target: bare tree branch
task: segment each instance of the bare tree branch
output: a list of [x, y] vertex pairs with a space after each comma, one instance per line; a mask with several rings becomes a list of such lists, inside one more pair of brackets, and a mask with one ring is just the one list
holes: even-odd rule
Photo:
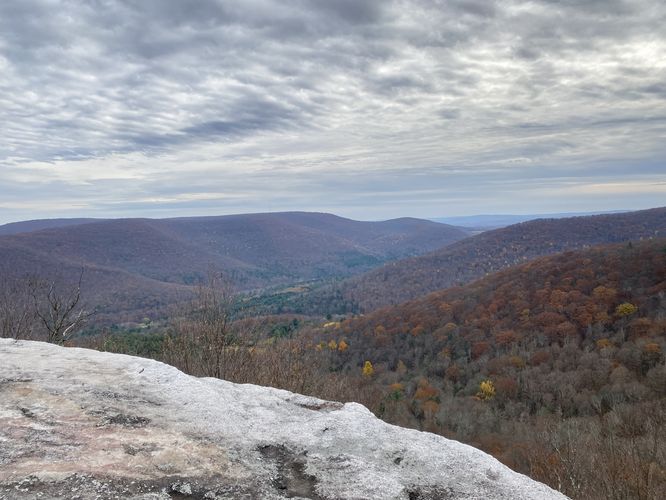
[[58, 278], [47, 281], [36, 279], [32, 279], [29, 284], [30, 292], [33, 300], [34, 312], [46, 331], [48, 342], [62, 345], [85, 325], [89, 318], [94, 315], [94, 311], [88, 311], [80, 305], [81, 297], [81, 288], [83, 280], [84, 270], [82, 267], [77, 283], [68, 290], [67, 286], [62, 284]]
[[34, 329], [35, 317], [31, 303], [27, 285], [27, 278], [25, 279], [2, 277], [0, 280], [0, 337], [4, 337], [18, 339], [30, 338]]

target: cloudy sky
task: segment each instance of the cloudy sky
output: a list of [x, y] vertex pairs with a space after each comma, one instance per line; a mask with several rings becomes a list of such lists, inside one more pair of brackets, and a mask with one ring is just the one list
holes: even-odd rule
[[0, 4], [0, 222], [32, 218], [70, 216], [116, 217], [194, 215], [287, 210], [328, 211], [360, 219], [378, 219], [405, 215], [430, 217], [484, 213], [529, 213], [643, 208], [666, 205], [666, 3], [660, 0], [191, 0], [3, 0]]

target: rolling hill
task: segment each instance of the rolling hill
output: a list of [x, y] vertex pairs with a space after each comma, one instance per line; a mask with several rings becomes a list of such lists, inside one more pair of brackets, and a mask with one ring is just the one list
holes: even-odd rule
[[390, 304], [397, 304], [433, 291], [469, 282], [493, 272], [542, 256], [595, 245], [666, 236], [666, 208], [656, 208], [650, 210], [559, 219], [540, 219], [482, 233], [421, 256], [391, 262], [369, 272], [352, 278], [341, 284], [336, 293], [342, 296], [344, 301], [360, 305], [361, 309], [367, 311]]
[[368, 270], [390, 260], [426, 252], [467, 237], [463, 230], [447, 225], [416, 219], [398, 219], [380, 222], [360, 222], [327, 214], [295, 212], [167, 219], [120, 219], [79, 223], [0, 237], [0, 272], [4, 275], [26, 275], [76, 274], [81, 267], [85, 268], [85, 292], [89, 299], [109, 311], [172, 301], [187, 291], [187, 287], [200, 281], [211, 268], [223, 271], [238, 289], [247, 290], [272, 285], [350, 275]]

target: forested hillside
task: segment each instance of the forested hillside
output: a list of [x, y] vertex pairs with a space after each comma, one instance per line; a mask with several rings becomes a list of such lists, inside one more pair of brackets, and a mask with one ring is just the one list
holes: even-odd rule
[[[653, 494], [666, 488], [665, 428], [666, 424], [666, 238], [562, 253], [502, 271], [466, 286], [436, 292], [416, 300], [337, 323], [331, 322], [314, 333], [313, 340], [322, 359], [335, 371], [366, 374], [367, 384], [383, 388], [383, 398], [373, 410], [391, 422], [414, 426], [457, 438], [490, 451], [507, 463], [578, 498], [605, 498], [604, 493], [620, 487], [627, 498], [659, 498]], [[631, 485], [627, 473], [636, 480]]]
[[418, 219], [398, 219], [380, 222], [360, 222], [327, 214], [295, 212], [170, 219], [122, 219], [80, 223], [0, 237], [0, 275], [20, 278], [30, 274], [46, 278], [58, 274], [78, 276], [80, 268], [86, 269], [83, 284], [85, 297], [102, 312], [134, 311], [146, 314], [158, 306], [171, 303], [187, 296], [188, 288], [200, 282], [212, 268], [219, 271], [240, 291], [273, 285], [348, 276], [366, 271], [387, 261], [432, 250], [466, 237], [467, 232], [451, 226]]
[[351, 278], [332, 291], [311, 298], [312, 303], [354, 304], [366, 312], [385, 305], [396, 304], [433, 291], [466, 283], [507, 267], [541, 256], [588, 246], [657, 237], [666, 235], [666, 207], [626, 213], [531, 221], [482, 233], [422, 256], [389, 263], [365, 274]]

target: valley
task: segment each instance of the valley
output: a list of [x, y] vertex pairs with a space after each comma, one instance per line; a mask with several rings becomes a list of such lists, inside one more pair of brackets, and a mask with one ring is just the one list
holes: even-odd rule
[[326, 214], [293, 212], [289, 213], [236, 215], [231, 216], [167, 219], [127, 219], [96, 221], [85, 220], [35, 221], [21, 225], [9, 225], [16, 233], [0, 237], [0, 272], [18, 279], [33, 274], [38, 276], [75, 275], [83, 268], [85, 274], [84, 293], [102, 317], [108, 314], [122, 314], [130, 318], [159, 315], [162, 308], [186, 299], [210, 271], [221, 272], [237, 292], [258, 290], [271, 286], [290, 287], [293, 283], [326, 281], [361, 273], [388, 261], [420, 254], [464, 238], [468, 235], [463, 229], [424, 220], [406, 218], [377, 222], [361, 222]]

